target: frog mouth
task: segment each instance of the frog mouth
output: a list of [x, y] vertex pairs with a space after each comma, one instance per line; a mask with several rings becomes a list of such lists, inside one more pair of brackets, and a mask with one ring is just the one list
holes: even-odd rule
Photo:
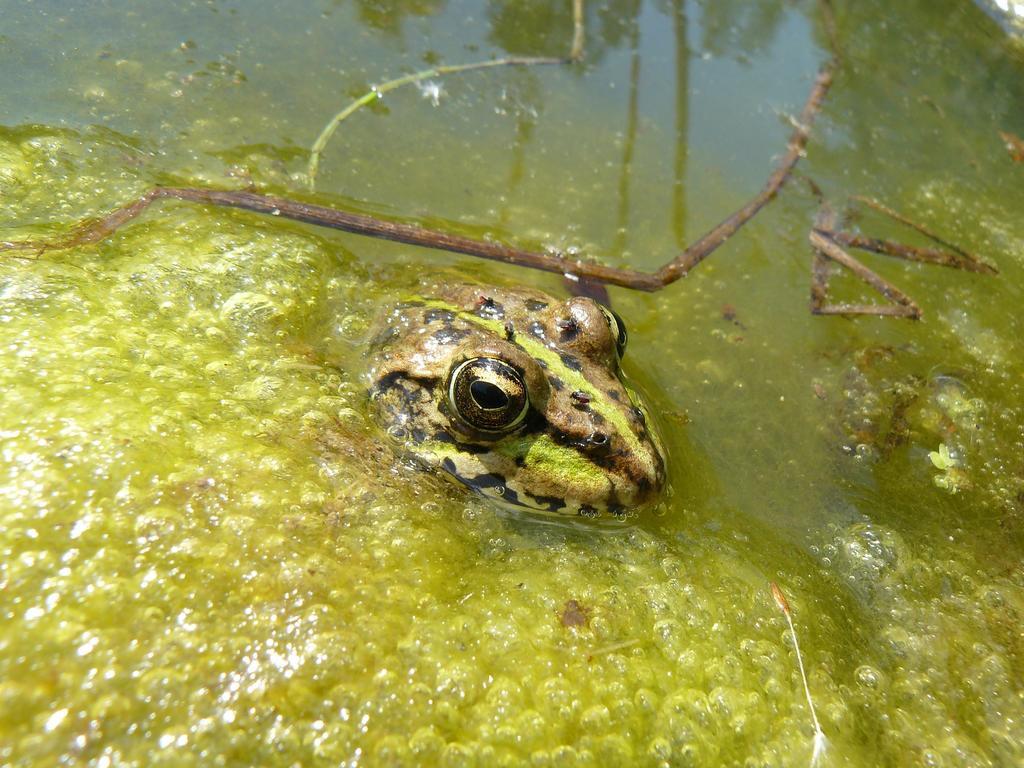
[[614, 503], [601, 507], [570, 498], [551, 496], [536, 496], [524, 491], [516, 491], [502, 475], [495, 473], [483, 473], [471, 476], [461, 474], [454, 461], [446, 457], [441, 466], [445, 473], [454, 481], [470, 489], [493, 505], [517, 513], [527, 511], [536, 515], [561, 519], [602, 520], [624, 521], [629, 516], [625, 507]]

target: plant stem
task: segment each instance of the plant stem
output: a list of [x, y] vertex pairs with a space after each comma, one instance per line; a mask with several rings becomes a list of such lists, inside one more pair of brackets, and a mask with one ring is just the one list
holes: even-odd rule
[[583, 0], [572, 0], [574, 24], [574, 33], [570, 54], [566, 57], [507, 57], [481, 62], [438, 66], [390, 80], [382, 84], [371, 86], [371, 89], [332, 117], [321, 132], [311, 148], [310, 158], [307, 167], [307, 182], [309, 190], [313, 191], [322, 153], [340, 123], [360, 109], [383, 97], [387, 93], [405, 85], [416, 83], [426, 79], [464, 72], [498, 67], [547, 65], [573, 63], [582, 60], [585, 37], [584, 25]]
[[806, 698], [814, 727], [814, 733], [812, 755], [810, 764], [813, 768], [819, 763], [827, 748], [827, 740], [817, 717], [804, 667], [797, 637], [788, 602], [781, 590], [776, 583], [772, 582], [770, 586], [774, 600], [783, 613], [788, 625], [796, 656]]

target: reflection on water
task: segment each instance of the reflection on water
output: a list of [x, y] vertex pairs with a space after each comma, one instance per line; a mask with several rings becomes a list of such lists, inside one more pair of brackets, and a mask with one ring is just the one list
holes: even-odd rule
[[[222, 210], [164, 202], [104, 244], [0, 264], [0, 761], [15, 764], [579, 764], [612, 765], [807, 764], [812, 730], [785, 620], [768, 589], [775, 580], [788, 597], [833, 764], [1020, 764], [1024, 503], [1021, 319], [1024, 188], [999, 132], [1022, 133], [1024, 90], [1019, 49], [974, 3], [949, 0], [907, 7], [868, 0], [835, 4], [844, 61], [800, 168], [839, 207], [850, 194], [873, 195], [999, 264], [998, 278], [864, 257], [924, 308], [921, 323], [811, 318], [806, 309], [814, 199], [800, 182], [685, 280], [656, 295], [612, 294], [631, 331], [625, 369], [651, 396], [671, 456], [671, 493], [655, 514], [618, 533], [587, 534], [507, 520], [386, 452], [366, 414], [361, 375], [364, 343], [380, 307], [413, 287], [424, 272], [561, 289], [554, 278]], [[813, 4], [613, 0], [586, 3], [587, 57], [579, 66], [481, 71], [445, 79], [435, 102], [413, 88], [395, 91], [344, 123], [324, 157], [315, 200], [534, 247], [572, 248], [606, 262], [653, 269], [750, 197], [768, 175], [826, 51], [824, 29]], [[0, 134], [0, 240], [43, 233], [116, 206], [157, 182], [299, 193], [311, 143], [331, 115], [374, 83], [427, 67], [515, 55], [563, 55], [573, 30], [570, 3], [379, 2], [42, 4], [7, 8], [0, 41], [4, 119]], [[867, 234], [913, 240], [912, 233], [871, 214], [851, 223]], [[864, 298], [862, 287], [837, 277], [839, 298]]]
[[1019, 34], [1024, 30], [1024, 4], [1013, 0], [978, 0], [978, 5], [989, 12], [1004, 25], [1008, 32]]

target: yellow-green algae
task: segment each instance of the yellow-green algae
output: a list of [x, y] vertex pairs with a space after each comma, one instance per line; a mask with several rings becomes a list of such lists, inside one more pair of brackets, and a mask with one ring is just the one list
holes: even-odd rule
[[[325, 306], [365, 311], [352, 294], [364, 274], [358, 265], [315, 238], [246, 217], [182, 207], [103, 244], [37, 260], [5, 259], [2, 265], [3, 374], [3, 681], [0, 685], [4, 759], [15, 763], [178, 764], [329, 762], [562, 765], [784, 763], [809, 749], [809, 724], [783, 622], [768, 594], [766, 576], [718, 537], [665, 540], [641, 528], [615, 536], [550, 533], [512, 524], [407, 472], [335, 457], [323, 442], [367, 441], [359, 383], [310, 351], [340, 318], [325, 316]], [[971, 637], [935, 656], [932, 644], [948, 627], [1001, 622], [1001, 611], [1020, 611], [1019, 593], [975, 578], [956, 561], [927, 562], [885, 527], [859, 524], [833, 530], [826, 553], [837, 580], [871, 592], [871, 611], [850, 619], [790, 592], [811, 664], [811, 682], [833, 750], [847, 760], [873, 753], [859, 738], [873, 731], [889, 751], [974, 755], [1017, 749], [1000, 723], [1021, 705], [1010, 658]], [[851, 671], [844, 655], [843, 621], [869, 624], [876, 643]], [[558, 618], [569, 598], [591, 611], [585, 627], [565, 627]], [[953, 722], [943, 701], [951, 688], [977, 702]], [[919, 599], [952, 578], [956, 586], [945, 599]]]
[[[832, 765], [1011, 765], [1023, 762], [1024, 664], [1020, 457], [1024, 371], [1019, 315], [1021, 194], [1012, 168], [977, 113], [1019, 117], [1019, 79], [961, 2], [911, 10], [870, 2], [837, 5], [849, 59], [810, 152], [808, 170], [831, 189], [876, 193], [999, 257], [997, 280], [883, 265], [926, 309], [920, 325], [812, 320], [806, 313], [806, 230], [815, 206], [792, 191], [732, 247], [667, 294], [614, 297], [630, 326], [629, 373], [645, 382], [670, 447], [672, 492], [656, 516], [617, 534], [576, 532], [506, 518], [387, 455], [367, 419], [359, 374], [363, 339], [378, 306], [414, 287], [407, 272], [431, 270], [435, 257], [240, 214], [166, 203], [104, 244], [0, 264], [0, 763], [16, 765], [807, 765], [813, 733], [786, 627], [767, 586], [777, 580], [790, 601]], [[324, 51], [342, 58], [341, 88], [357, 92], [384, 70], [415, 65], [429, 43], [456, 61], [470, 44], [544, 53], [544, 28], [496, 12], [485, 21], [441, 4], [397, 4], [395, 29], [365, 6], [295, 9], [254, 3], [237, 9], [160, 4], [6, 11], [0, 46], [4, 101], [12, 127], [0, 129], [0, 225], [5, 239], [40, 234], [114, 206], [156, 182], [243, 184], [250, 178], [286, 192], [305, 160], [293, 147], [322, 123]], [[440, 111], [414, 94], [376, 122], [350, 123], [346, 150], [325, 160], [324, 188], [398, 211], [476, 222], [555, 245], [593, 244], [599, 256], [655, 265], [670, 243], [672, 115], [662, 115], [665, 49], [641, 46], [653, 105], [637, 145], [625, 251], [611, 253], [620, 221], [608, 214], [610, 189], [619, 189], [618, 101], [629, 58], [620, 27], [631, 9], [608, 6], [590, 28], [593, 67], [585, 76], [515, 74], [476, 90], [445, 83], [459, 110]], [[799, 105], [814, 57], [777, 68], [788, 45], [816, 53], [803, 12], [769, 4], [790, 23], [776, 48], [769, 17], [744, 27], [742, 9], [725, 2], [687, 10], [703, 40], [693, 52], [695, 88], [711, 94], [719, 77], [741, 90], [728, 106], [695, 101], [686, 226], [699, 231], [751, 190], [785, 135], [769, 105]], [[931, 450], [955, 447], [966, 484], [955, 496], [935, 486]], [[478, 277], [558, 284], [458, 260]], [[441, 166], [474, 182], [437, 190]], [[927, 61], [914, 84], [929, 100], [907, 97], [905, 73]], [[504, 118], [523, 125], [510, 165]], [[561, 620], [570, 599], [586, 610], [584, 625]], [[430, 34], [403, 36], [403, 18]]]

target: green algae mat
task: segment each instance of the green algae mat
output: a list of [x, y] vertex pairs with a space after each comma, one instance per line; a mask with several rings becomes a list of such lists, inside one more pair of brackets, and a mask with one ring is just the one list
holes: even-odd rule
[[[1024, 763], [1024, 262], [1024, 171], [1012, 139], [1024, 135], [1024, 53], [990, 17], [968, 2], [835, 3], [842, 62], [795, 178], [777, 201], [686, 279], [657, 294], [611, 291], [631, 333], [625, 371], [644, 390], [669, 452], [669, 488], [662, 502], [618, 527], [557, 526], [499, 512], [391, 453], [366, 407], [365, 350], [379, 312], [427, 276], [562, 290], [558, 278], [224, 209], [163, 201], [104, 242], [44, 254], [0, 253], [0, 764], [16, 766], [342, 765], [563, 766], [811, 765], [814, 730], [789, 626], [770, 589], [776, 582], [787, 598], [826, 746], [820, 766], [998, 766]], [[608, 263], [652, 270], [752, 196], [770, 172], [829, 45], [813, 2], [586, 2], [586, 59], [579, 65], [473, 71], [396, 89], [343, 122], [322, 155], [315, 195], [307, 192], [309, 149], [329, 118], [376, 83], [431, 67], [506, 56], [562, 56], [573, 31], [571, 4], [466, 2], [7, 3], [0, 35], [0, 241], [57, 235], [160, 184], [256, 189], [529, 247], [575, 251]], [[806, 176], [832, 201], [870, 194], [999, 266], [993, 277], [865, 255], [865, 262], [913, 296], [923, 320], [815, 318], [807, 310], [811, 257], [807, 238], [818, 204]], [[868, 211], [851, 224], [869, 234], [921, 242], [914, 233]], [[838, 274], [832, 285], [841, 301], [874, 300], [864, 287]]]

